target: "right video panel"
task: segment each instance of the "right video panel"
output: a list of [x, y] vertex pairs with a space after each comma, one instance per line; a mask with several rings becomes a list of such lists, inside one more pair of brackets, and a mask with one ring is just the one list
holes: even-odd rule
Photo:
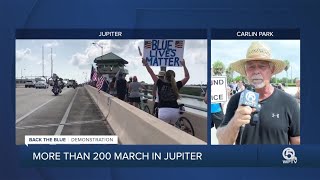
[[237, 145], [248, 144], [300, 144], [300, 47], [299, 30], [276, 30], [272, 31], [256, 30], [213, 30], [211, 44], [211, 144], [233, 144]]

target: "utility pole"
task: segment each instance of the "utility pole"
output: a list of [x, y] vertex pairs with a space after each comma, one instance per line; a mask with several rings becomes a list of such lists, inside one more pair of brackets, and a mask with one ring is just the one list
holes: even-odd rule
[[291, 83], [293, 83], [292, 74], [292, 64], [291, 67]]
[[44, 77], [44, 46], [42, 46], [42, 77]]
[[52, 47], [51, 49], [51, 76], [50, 77], [54, 76], [53, 75], [53, 65], [52, 52]]

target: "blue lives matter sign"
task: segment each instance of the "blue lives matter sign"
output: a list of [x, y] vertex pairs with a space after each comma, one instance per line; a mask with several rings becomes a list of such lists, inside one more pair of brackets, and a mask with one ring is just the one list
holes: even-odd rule
[[150, 66], [163, 66], [161, 67], [174, 66], [178, 67], [182, 65], [181, 64], [180, 61], [183, 60], [184, 49], [184, 45], [185, 41], [184, 40], [164, 39], [154, 39], [150, 40], [150, 39], [144, 41], [144, 47], [143, 56], [146, 60]]

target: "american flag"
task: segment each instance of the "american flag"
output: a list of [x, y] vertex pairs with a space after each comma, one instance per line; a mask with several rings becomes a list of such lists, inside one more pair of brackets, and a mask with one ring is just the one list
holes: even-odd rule
[[183, 48], [184, 42], [182, 40], [179, 40], [175, 41], [175, 48]]
[[97, 81], [97, 72], [94, 70], [92, 77], [91, 81], [92, 80], [93, 81]]
[[151, 41], [145, 41], [144, 44], [144, 48], [146, 48], [150, 49], [152, 44]]
[[100, 76], [97, 81], [96, 87], [97, 87], [99, 91], [100, 91], [103, 86], [104, 82], [104, 77], [102, 76]]

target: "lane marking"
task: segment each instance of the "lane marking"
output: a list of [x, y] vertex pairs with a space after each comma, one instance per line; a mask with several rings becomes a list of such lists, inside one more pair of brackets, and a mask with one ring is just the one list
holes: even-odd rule
[[16, 120], [16, 124], [31, 114], [36, 111], [50, 102], [56, 98], [53, 98], [51, 99], [45, 103], [39, 106], [28, 113], [17, 119]]
[[61, 133], [63, 129], [64, 125], [66, 122], [67, 118], [69, 114], [74, 101], [79, 89], [77, 87], [77, 90], [72, 99], [62, 119], [59, 126], [56, 131], [55, 134], [56, 135], [61, 135]]
[[44, 128], [48, 127], [52, 127], [62, 125], [76, 125], [96, 123], [100, 122], [104, 122], [107, 120], [103, 119], [100, 119], [102, 120], [96, 120], [82, 121], [78, 121], [62, 124], [42, 124], [38, 125], [26, 126], [17, 126], [16, 129], [25, 129], [40, 128], [44, 127]]

